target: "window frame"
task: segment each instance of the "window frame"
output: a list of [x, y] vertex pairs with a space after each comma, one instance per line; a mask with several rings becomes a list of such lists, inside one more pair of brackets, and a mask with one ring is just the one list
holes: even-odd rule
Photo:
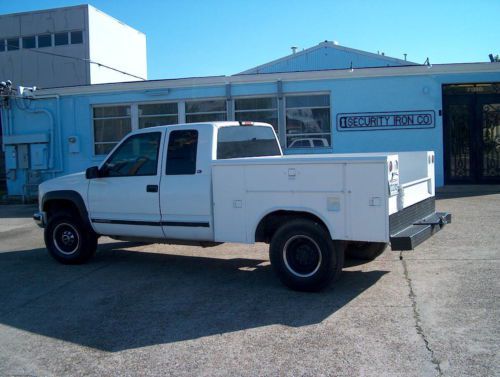
[[160, 175], [160, 170], [162, 165], [160, 159], [160, 149], [163, 142], [163, 138], [164, 132], [156, 130], [158, 131], [141, 132], [139, 133], [130, 134], [118, 143], [109, 153], [106, 158], [99, 167], [100, 171], [106, 164], [118, 151], [128, 140], [132, 138], [141, 136], [145, 134], [152, 134], [156, 133], [160, 134], [160, 138], [158, 143], [158, 147], [156, 153], [156, 174], [127, 175], [115, 176], [103, 176], [99, 178], [112, 178], [135, 177], [152, 177]]
[[[284, 117], [283, 121], [284, 133], [284, 149], [289, 151], [320, 150], [332, 150], [333, 148], [332, 114], [332, 96], [330, 91], [318, 91], [316, 92], [303, 92], [283, 93], [283, 102]], [[288, 146], [288, 141], [289, 135], [287, 133], [287, 110], [291, 109], [295, 110], [306, 109], [329, 109], [329, 132], [307, 133], [299, 133], [291, 135], [290, 136], [304, 138], [320, 138], [325, 135], [329, 135], [329, 146], [317, 146], [290, 148]], [[328, 106], [313, 106], [287, 107], [287, 99], [290, 97], [303, 97], [305, 96], [328, 96]]]
[[[222, 121], [228, 121], [229, 117], [228, 108], [227, 97], [211, 97], [207, 98], [192, 99], [184, 100], [184, 123], [188, 123], [187, 119], [189, 115], [202, 115], [221, 114], [225, 114], [225, 120]], [[198, 102], [210, 102], [213, 101], [219, 101], [224, 102], [225, 111], [208, 111], [192, 113], [187, 111], [187, 107], [189, 103]], [[199, 123], [214, 122], [218, 121], [202, 121], [200, 122], [190, 122], [193, 123]]]
[[[18, 51], [21, 49], [21, 45], [22, 45], [19, 37], [13, 37], [9, 38], [5, 38], [5, 44], [6, 50], [7, 52]], [[15, 48], [9, 48], [9, 44], [9, 40], [12, 41], [16, 40], [17, 38], [17, 47]], [[12, 45], [10, 45], [10, 46], [14, 46]]]
[[[36, 44], [37, 48], [44, 48], [53, 47], [54, 45], [54, 41], [53, 34], [51, 33], [44, 33], [42, 34], [38, 34], [36, 37]], [[50, 44], [47, 46], [40, 46], [40, 37], [45, 37], [43, 36], [48, 36], [50, 39]]]
[[[138, 129], [134, 127], [132, 103], [117, 103], [115, 104], [94, 104], [90, 105], [90, 109], [91, 113], [90, 119], [92, 132], [92, 157], [97, 158], [105, 157], [109, 155], [114, 152], [114, 148], [121, 143], [122, 139], [121, 139], [116, 142], [96, 142], [95, 137], [95, 120], [116, 119], [123, 119], [127, 117], [94, 117], [94, 108], [112, 107], [127, 106], [130, 108], [131, 130], [130, 132], [136, 131]], [[108, 153], [102, 154], [96, 154], [96, 144], [116, 144]]]
[[[73, 45], [84, 44], [84, 34], [83, 30], [70, 30], [68, 33], [68, 45]], [[81, 33], [81, 42], [74, 43], [73, 40], [73, 33]]]
[[[275, 111], [276, 115], [277, 123], [275, 131], [279, 137], [280, 122], [279, 105], [279, 99], [278, 95], [268, 94], [270, 95], [261, 95], [243, 96], [239, 96], [232, 98], [233, 102], [233, 107], [234, 119], [236, 122], [236, 114], [239, 113], [258, 112], [262, 112], [269, 111], [267, 112]], [[238, 110], [236, 108], [236, 101], [239, 100], [264, 99], [268, 98], [275, 99], [276, 103], [276, 108], [260, 109]]]
[[[54, 44], [53, 45], [54, 47], [65, 46], [70, 45], [70, 36], [68, 31], [64, 32], [57, 32], [53, 33], [53, 40]], [[62, 44], [57, 44], [56, 37], [57, 39], [57, 35], [64, 35], [62, 34], [66, 34], [66, 43]]]
[[[168, 140], [165, 140], [164, 144], [166, 147], [164, 162], [165, 163], [164, 176], [192, 176], [197, 174], [198, 160], [197, 161], [198, 156], [199, 136], [199, 131], [194, 128], [190, 128], [186, 129], [174, 129], [168, 132]], [[168, 170], [169, 153], [170, 141], [173, 134], [179, 132], [195, 132], [196, 134], [195, 164], [193, 173], [181, 174], [169, 174], [167, 168]]]
[[[145, 129], [149, 127], [141, 128], [140, 127], [140, 122], [141, 118], [149, 118], [162, 117], [177, 116], [177, 123], [173, 124], [177, 124], [181, 123], [180, 114], [181, 113], [180, 108], [180, 101], [155, 101], [153, 102], [137, 102], [132, 105], [138, 106], [137, 107], [137, 129]], [[143, 105], [161, 105], [163, 104], [176, 104], [177, 106], [177, 113], [175, 114], [156, 114], [144, 115], [140, 115], [139, 111], [139, 107]]]
[[[37, 48], [37, 35], [28, 35], [30, 36], [25, 36], [21, 37], [22, 50], [23, 49], [33, 49]], [[27, 39], [32, 39], [34, 43], [33, 46], [34, 47], [25, 47], [25, 40], [29, 40]]]

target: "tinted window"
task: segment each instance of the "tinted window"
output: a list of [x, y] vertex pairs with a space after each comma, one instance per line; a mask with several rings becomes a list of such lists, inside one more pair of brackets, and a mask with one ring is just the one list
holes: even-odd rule
[[221, 127], [218, 132], [217, 151], [217, 159], [223, 159], [245, 157], [272, 156], [281, 155], [280, 150], [274, 133], [271, 127], [255, 126], [230, 126], [228, 127]]
[[23, 49], [28, 49], [35, 48], [36, 46], [36, 41], [35, 36], [32, 36], [28, 37], [23, 37], [22, 39], [22, 43]]
[[103, 176], [113, 177], [128, 176], [148, 176], [157, 174], [158, 153], [161, 136], [160, 132], [149, 133], [130, 136], [127, 140], [122, 143], [101, 168]]
[[51, 34], [47, 34], [43, 35], [39, 35], [38, 38], [38, 47], [41, 48], [46, 47], [50, 47], [52, 44], [52, 38]]
[[19, 39], [17, 38], [10, 38], [12, 39], [7, 39], [7, 50], [10, 51], [19, 50]]
[[0, 52], [3, 52], [5, 49], [5, 40], [0, 40]]
[[196, 164], [197, 150], [198, 132], [195, 130], [184, 130], [182, 131], [171, 131], [169, 139], [167, 156], [166, 173], [168, 175], [179, 175], [196, 174]]
[[55, 45], [57, 46], [62, 45], [67, 45], [68, 43], [68, 33], [58, 33], [54, 34]]
[[71, 33], [71, 44], [79, 44], [83, 43], [83, 35], [82, 31], [74, 31], [72, 32]]

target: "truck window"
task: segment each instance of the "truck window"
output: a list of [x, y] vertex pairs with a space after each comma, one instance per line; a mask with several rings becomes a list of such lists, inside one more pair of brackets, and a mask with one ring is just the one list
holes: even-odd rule
[[223, 159], [247, 157], [272, 156], [277, 156], [281, 155], [278, 143], [272, 128], [260, 126], [230, 126], [219, 128], [218, 132], [217, 151], [217, 159]]
[[167, 153], [166, 174], [169, 175], [187, 175], [196, 173], [197, 142], [198, 140], [198, 131], [194, 130], [184, 130], [180, 131], [172, 131], [170, 134]]
[[155, 175], [157, 174], [158, 153], [161, 136], [161, 132], [151, 132], [142, 134], [132, 135], [122, 143], [103, 165], [101, 169], [101, 173], [103, 177], [144, 176]]

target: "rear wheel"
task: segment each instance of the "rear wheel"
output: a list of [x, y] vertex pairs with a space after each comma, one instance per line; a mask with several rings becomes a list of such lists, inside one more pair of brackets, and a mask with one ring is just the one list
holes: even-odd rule
[[388, 243], [380, 242], [351, 242], [347, 245], [345, 253], [347, 258], [352, 259], [366, 260], [368, 261], [373, 260], [384, 252], [388, 245]]
[[281, 281], [291, 289], [302, 291], [317, 291], [322, 289], [340, 276], [343, 266], [344, 254], [341, 247], [335, 242], [331, 240], [330, 234], [319, 224], [309, 220], [298, 219], [293, 220], [279, 228], [272, 238], [270, 246], [270, 259], [274, 270]]
[[58, 261], [64, 264], [80, 264], [85, 262], [93, 256], [97, 248], [97, 236], [93, 231], [84, 225], [80, 218], [68, 213], [55, 213], [49, 220], [44, 233], [45, 243], [50, 255]]

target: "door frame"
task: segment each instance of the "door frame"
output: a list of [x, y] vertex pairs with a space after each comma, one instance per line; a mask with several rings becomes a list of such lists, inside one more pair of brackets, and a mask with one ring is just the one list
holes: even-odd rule
[[[483, 139], [482, 135], [483, 125], [482, 105], [489, 100], [500, 102], [500, 91], [496, 88], [500, 88], [500, 83], [456, 83], [452, 84], [442, 84], [443, 133], [443, 146], [444, 176], [445, 184], [477, 184], [500, 183], [500, 176], [496, 177], [483, 177]], [[469, 107], [470, 116], [469, 125], [469, 140], [470, 176], [467, 178], [454, 178], [450, 176], [451, 160], [451, 143], [452, 139], [449, 134], [451, 131], [447, 121], [447, 107], [451, 104], [463, 104]], [[475, 88], [468, 92], [449, 94], [445, 94], [445, 88], [453, 85], [464, 85], [470, 88]], [[479, 85], [490, 85], [494, 91], [483, 93], [475, 89]]]

